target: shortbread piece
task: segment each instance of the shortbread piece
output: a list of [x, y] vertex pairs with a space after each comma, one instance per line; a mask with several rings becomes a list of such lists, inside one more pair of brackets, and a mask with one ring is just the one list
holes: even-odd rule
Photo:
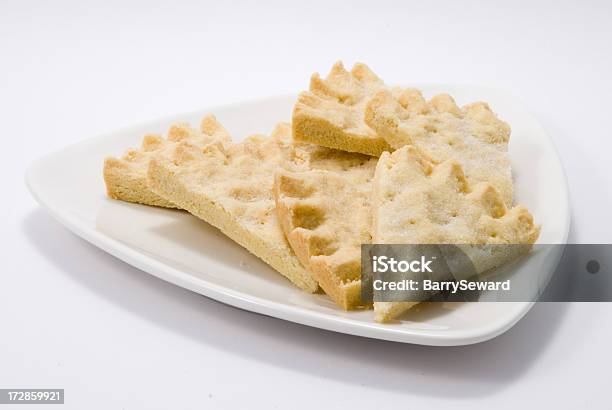
[[[489, 183], [470, 184], [457, 161], [447, 160], [439, 164], [432, 161], [416, 148], [412, 146], [405, 146], [392, 154], [384, 153], [377, 164], [373, 187], [373, 243], [386, 244], [470, 244], [477, 245], [500, 244], [520, 244], [531, 245], [538, 239], [540, 228], [534, 224], [532, 216], [524, 206], [517, 206], [507, 209], [498, 191]], [[391, 320], [415, 304], [411, 302], [374, 302], [376, 321], [382, 322]], [[500, 265], [494, 261], [479, 264], [487, 269]], [[501, 262], [507, 262], [507, 258], [501, 258]], [[526, 252], [531, 247], [524, 247]]]
[[[341, 307], [346, 310], [361, 307], [361, 271], [360, 244], [371, 243], [371, 182], [376, 164], [375, 158], [357, 154], [344, 153], [346, 166], [300, 172], [279, 171], [276, 175], [274, 191], [279, 219], [288, 240], [301, 262], [311, 270], [323, 290]], [[336, 159], [329, 163], [342, 163]]]
[[367, 102], [376, 92], [386, 88], [385, 84], [364, 64], [356, 63], [350, 72], [346, 71], [342, 63], [338, 61], [333, 67], [327, 78], [321, 79], [317, 72], [311, 78], [309, 91], [302, 92], [299, 96], [294, 108], [292, 120], [294, 139], [336, 149], [378, 156], [384, 151], [391, 149], [386, 141], [366, 125], [364, 121], [364, 113]]
[[140, 149], [130, 149], [120, 158], [108, 157], [104, 163], [104, 179], [106, 184], [108, 196], [114, 199], [162, 207], [177, 208], [176, 205], [151, 191], [147, 185], [146, 176], [148, 164], [152, 157], [158, 154], [173, 149], [180, 141], [187, 141], [200, 147], [213, 142], [229, 142], [230, 136], [214, 116], [210, 115], [203, 118], [199, 130], [192, 128], [187, 124], [175, 124], [170, 127], [166, 140], [158, 135], [146, 135]]
[[426, 102], [420, 91], [413, 89], [406, 89], [392, 93], [382, 89], [366, 104], [365, 123], [387, 141], [394, 150], [407, 145], [415, 146], [437, 161], [454, 160], [463, 167], [469, 184], [475, 185], [481, 182], [489, 182], [499, 191], [506, 205], [511, 207], [513, 199], [511, 168], [507, 150], [510, 133], [510, 126], [498, 118], [485, 102], [476, 102], [459, 108], [449, 94], [440, 94]]
[[315, 292], [318, 288], [317, 282], [301, 264], [285, 239], [277, 217], [272, 191], [275, 170], [280, 166], [301, 166], [309, 161], [309, 155], [295, 149], [290, 138], [288, 125], [281, 124], [270, 137], [252, 136], [240, 143], [228, 144], [210, 144], [202, 147], [183, 141], [170, 151], [154, 157], [150, 162], [148, 172], [148, 185], [155, 193], [220, 229], [226, 235], [277, 270], [299, 287], [309, 292]]

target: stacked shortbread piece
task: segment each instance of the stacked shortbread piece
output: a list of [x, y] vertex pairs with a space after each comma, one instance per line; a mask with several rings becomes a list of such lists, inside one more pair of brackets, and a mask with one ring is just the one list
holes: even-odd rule
[[[356, 64], [350, 72], [337, 62], [324, 80], [317, 73], [312, 76], [309, 91], [302, 92], [294, 105], [292, 124], [279, 123], [270, 136], [254, 135], [235, 143], [214, 116], [204, 117], [198, 130], [182, 123], [172, 126], [166, 138], [147, 134], [140, 150], [129, 150], [122, 158], [110, 158], [105, 161], [104, 174], [108, 195], [112, 198], [141, 204], [183, 209], [216, 227], [233, 240], [263, 260], [301, 289], [314, 294], [320, 287], [342, 310], [367, 309], [373, 305], [361, 302], [361, 266], [360, 245], [365, 244], [521, 244], [526, 251], [538, 238], [539, 230], [527, 208], [513, 205], [513, 189], [510, 163], [507, 151], [511, 128], [493, 113], [485, 102], [477, 102], [459, 108], [450, 95], [440, 94], [427, 101], [418, 90], [389, 87], [364, 64]], [[416, 303], [406, 302], [374, 302], [375, 320], [385, 322], [395, 319]], [[487, 269], [508, 261], [487, 261]]]

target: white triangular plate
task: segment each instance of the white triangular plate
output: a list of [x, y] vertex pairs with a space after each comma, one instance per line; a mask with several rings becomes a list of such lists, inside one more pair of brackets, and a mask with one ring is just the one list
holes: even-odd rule
[[[127, 148], [139, 146], [144, 134], [153, 132], [164, 133], [172, 122], [187, 121], [196, 125], [204, 114], [213, 113], [237, 140], [254, 133], [269, 133], [278, 121], [289, 121], [295, 96], [281, 96], [217, 107], [151, 121], [86, 140], [36, 161], [27, 172], [27, 184], [36, 200], [62, 223], [78, 235], [116, 257], [163, 280], [239, 308], [327, 330], [392, 341], [430, 345], [460, 345], [480, 342], [499, 335], [515, 324], [533, 305], [527, 302], [435, 303], [412, 311], [395, 324], [378, 324], [373, 321], [373, 311], [343, 312], [323, 295], [310, 295], [300, 291], [280, 275], [209, 225], [184, 212], [130, 204], [106, 198], [101, 166], [106, 156], [122, 154]], [[510, 154], [514, 171], [516, 202], [527, 205], [543, 229], [538, 243], [566, 243], [570, 219], [566, 178], [554, 145], [543, 129], [515, 98], [493, 89], [472, 86], [428, 85], [420, 87], [426, 96], [448, 91], [461, 104], [484, 99], [512, 128]], [[557, 265], [559, 254], [542, 258], [530, 257], [517, 267], [529, 283], [544, 284]]]

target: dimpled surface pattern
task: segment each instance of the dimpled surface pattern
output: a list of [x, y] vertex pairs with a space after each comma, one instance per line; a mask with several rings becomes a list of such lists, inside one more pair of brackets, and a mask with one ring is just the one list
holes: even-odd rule
[[[384, 153], [377, 164], [373, 187], [373, 223], [372, 238], [374, 243], [437, 244], [472, 244], [476, 245], [499, 244], [533, 244], [539, 236], [539, 227], [534, 224], [533, 217], [525, 207], [518, 206], [508, 209], [497, 190], [491, 184], [484, 182], [473, 186], [467, 180], [459, 163], [451, 159], [437, 164], [413, 146], [405, 146], [392, 154]], [[414, 303], [376, 302], [374, 306], [377, 321], [386, 321], [392, 319], [415, 304]]]
[[507, 149], [510, 133], [510, 127], [493, 113], [487, 103], [481, 102], [472, 103], [459, 108], [451, 96], [447, 94], [439, 94], [426, 102], [420, 91], [413, 89], [404, 89], [393, 93], [383, 90], [370, 99], [366, 107], [365, 122], [395, 149], [408, 145], [416, 146], [428, 155], [439, 161], [450, 159], [457, 161], [463, 168], [469, 182], [474, 185], [480, 182], [490, 182], [500, 193], [506, 205], [511, 207], [513, 199], [511, 167]]

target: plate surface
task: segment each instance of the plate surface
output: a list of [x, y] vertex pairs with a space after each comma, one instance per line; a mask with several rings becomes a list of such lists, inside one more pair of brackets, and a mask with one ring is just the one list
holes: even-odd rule
[[[196, 125], [205, 113], [215, 114], [237, 141], [252, 133], [270, 133], [277, 121], [288, 121], [295, 96], [282, 96], [208, 109], [148, 122], [89, 139], [36, 161], [28, 170], [26, 178], [28, 187], [37, 201], [62, 223], [78, 235], [116, 257], [159, 278], [236, 307], [314, 327], [361, 336], [400, 342], [446, 346], [476, 343], [495, 337], [513, 326], [533, 305], [527, 302], [444, 303], [424, 305], [406, 315], [401, 322], [383, 325], [373, 322], [373, 311], [343, 312], [323, 295], [310, 295], [300, 291], [272, 269], [209, 225], [183, 212], [124, 203], [106, 198], [101, 166], [106, 156], [122, 154], [126, 148], [139, 146], [143, 134], [154, 132], [164, 133], [171, 123], [183, 120]], [[493, 109], [513, 127], [510, 149], [515, 185], [516, 202], [526, 205], [542, 228], [539, 243], [566, 243], [570, 220], [566, 178], [554, 145], [543, 129], [515, 98], [490, 88], [468, 86], [420, 86], [427, 98], [439, 92], [450, 92], [460, 105], [477, 100], [487, 100]], [[536, 255], [531, 256], [514, 269], [527, 283], [545, 286], [561, 255]]]

